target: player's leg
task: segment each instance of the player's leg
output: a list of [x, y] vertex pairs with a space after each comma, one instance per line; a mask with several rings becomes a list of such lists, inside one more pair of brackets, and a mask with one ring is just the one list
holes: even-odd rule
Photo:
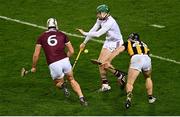
[[117, 79], [118, 84], [122, 90], [123, 88], [124, 90], [126, 83], [126, 75], [128, 74], [120, 70], [116, 69], [112, 70], [112, 69], [109, 70], [109, 68], [107, 69], [110, 71], [114, 74]]
[[153, 103], [157, 100], [156, 99], [153, 95], [153, 83], [151, 77], [151, 70], [147, 71], [144, 71], [143, 74], [146, 80], [146, 82], [145, 83], [148, 96], [148, 99], [149, 103]]
[[72, 67], [70, 63], [69, 58], [65, 58], [62, 62], [63, 70], [65, 74], [67, 77], [67, 79], [70, 83], [72, 88], [76, 93], [79, 97], [80, 101], [81, 104], [87, 106], [87, 102], [86, 102], [82, 92], [80, 86], [76, 80], [74, 78], [72, 70]]
[[143, 74], [146, 81], [145, 84], [148, 96], [148, 99], [149, 103], [153, 103], [157, 100], [156, 99], [153, 95], [153, 83], [151, 77], [152, 70], [151, 65], [151, 60], [149, 56], [144, 56], [144, 61], [143, 70]]
[[126, 77], [127, 73], [122, 71], [115, 68], [110, 64], [105, 64], [101, 66], [103, 67], [108, 71], [114, 74], [114, 75], [117, 79], [118, 83], [121, 88], [121, 89], [125, 89], [124, 88], [126, 84]]
[[60, 77], [56, 79], [55, 78], [54, 82], [56, 86], [57, 88], [58, 86], [58, 88], [63, 90], [65, 96], [68, 97], [70, 96], [70, 92], [68, 90], [66, 82], [64, 82], [64, 78], [60, 78]]
[[[105, 69], [101, 66], [99, 66], [100, 77], [101, 79], [102, 86], [101, 90], [104, 91], [110, 90], [111, 88], [109, 85], [109, 83], [107, 77], [107, 70]], [[107, 50], [109, 49], [103, 48], [102, 49], [99, 56], [98, 60], [103, 63], [106, 61], [108, 61], [109, 56], [111, 55], [111, 51]]]
[[131, 68], [129, 68], [128, 73], [128, 75], [126, 87], [126, 92], [129, 93], [127, 92], [132, 92], [134, 83], [136, 79], [140, 72], [141, 71]]
[[[107, 59], [106, 57], [110, 58], [108, 57], [110, 57], [112, 52], [117, 48], [123, 44], [123, 41], [111, 42], [113, 41], [105, 41], [103, 47], [103, 49], [102, 50], [99, 58], [102, 59], [103, 59], [107, 62], [111, 63], [111, 60]], [[102, 71], [100, 67], [100, 71], [104, 72], [103, 71], [103, 70], [106, 71], [107, 71], [107, 70], [111, 72], [117, 77], [117, 81], [121, 88], [124, 89], [125, 85], [125, 79], [126, 73], [116, 69], [117, 70], [113, 69], [104, 69], [106, 70], [102, 69]], [[103, 52], [104, 51], [106, 52]]]
[[50, 72], [51, 76], [54, 81], [55, 84], [58, 88], [63, 90], [65, 96], [68, 97], [70, 94], [67, 88], [66, 82], [64, 82], [64, 74], [62, 70], [61, 60], [59, 61], [58, 61], [49, 65]]
[[72, 89], [76, 92], [79, 97], [80, 101], [81, 104], [87, 106], [87, 102], [86, 102], [83, 94], [81, 90], [80, 86], [76, 80], [75, 80], [73, 76], [73, 72], [71, 71], [67, 73], [66, 74], [67, 78], [71, 85]]
[[129, 66], [128, 75], [126, 87], [127, 98], [126, 99], [125, 107], [128, 108], [131, 106], [131, 102], [132, 96], [133, 87], [134, 83], [138, 76], [141, 71], [143, 63], [142, 61], [142, 57], [138, 55], [135, 55], [131, 57], [131, 61]]
[[148, 71], [144, 71], [143, 74], [146, 80], [145, 86], [146, 84], [147, 93], [148, 95], [152, 95], [153, 91], [152, 93], [153, 89], [153, 84], [151, 78], [151, 70]]
[[129, 68], [128, 73], [128, 75], [126, 87], [127, 99], [126, 97], [125, 107], [128, 108], [131, 106], [131, 102], [132, 96], [133, 87], [134, 83], [138, 76], [140, 72], [139, 70], [131, 68]]

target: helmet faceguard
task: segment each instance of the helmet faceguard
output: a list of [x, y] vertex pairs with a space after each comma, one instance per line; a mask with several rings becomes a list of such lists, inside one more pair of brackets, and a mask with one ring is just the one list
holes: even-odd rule
[[110, 15], [109, 14], [110, 11], [107, 5], [103, 4], [104, 5], [99, 5], [96, 10], [97, 12], [97, 17], [101, 20], [103, 20]]
[[49, 18], [47, 21], [47, 25], [48, 29], [53, 28], [54, 28], [58, 29], [57, 22], [58, 21], [54, 18]]
[[131, 33], [128, 38], [129, 40], [134, 41], [140, 41], [139, 34], [135, 33]]

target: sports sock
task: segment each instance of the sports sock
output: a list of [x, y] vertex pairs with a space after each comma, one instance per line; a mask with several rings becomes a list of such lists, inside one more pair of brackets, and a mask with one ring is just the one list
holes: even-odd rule
[[79, 96], [79, 99], [84, 98], [84, 96]]
[[151, 99], [153, 98], [153, 95], [148, 95], [148, 98]]
[[131, 101], [132, 96], [132, 92], [130, 91], [131, 92], [127, 92], [127, 99]]
[[85, 102], [85, 98], [82, 96], [80, 96], [79, 99], [81, 102]]
[[106, 78], [102, 78], [102, 84], [109, 84], [108, 80]]
[[118, 70], [117, 69], [114, 73], [114, 74], [117, 78], [118, 79], [122, 79], [125, 75], [126, 74]]

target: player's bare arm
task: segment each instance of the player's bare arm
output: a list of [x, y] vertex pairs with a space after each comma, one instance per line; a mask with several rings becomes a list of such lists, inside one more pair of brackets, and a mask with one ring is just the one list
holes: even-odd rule
[[[85, 47], [87, 42], [92, 38], [90, 36], [86, 36], [84, 41], [83, 41], [83, 43], [80, 44], [80, 50], [82, 51], [82, 50], [84, 50]], [[96, 22], [94, 25], [90, 30], [89, 32], [94, 32], [94, 31], [97, 31], [100, 28], [100, 24]], [[82, 33], [84, 33], [84, 30], [78, 28], [76, 29], [78, 31], [83, 35]], [[81, 33], [81, 32], [83, 32]]]
[[65, 44], [68, 50], [67, 55], [69, 57], [71, 57], [74, 53], [74, 49], [70, 41], [69, 42]]
[[[104, 27], [99, 30], [95, 32], [86, 32], [82, 29], [77, 29], [82, 35], [90, 37], [99, 37], [104, 34], [110, 29], [108, 28]], [[86, 43], [83, 42], [80, 46], [80, 48], [82, 51], [85, 47]]]
[[[80, 44], [80, 49], [81, 51], [84, 50], [84, 49], [86, 45], [87, 44], [83, 42], [83, 43]], [[76, 30], [79, 31], [83, 36], [84, 34], [83, 35], [84, 31], [81, 29], [77, 28]]]
[[39, 59], [39, 57], [41, 50], [41, 45], [40, 44], [36, 44], [35, 49], [33, 56], [33, 61], [32, 65], [31, 72], [36, 72], [36, 66]]

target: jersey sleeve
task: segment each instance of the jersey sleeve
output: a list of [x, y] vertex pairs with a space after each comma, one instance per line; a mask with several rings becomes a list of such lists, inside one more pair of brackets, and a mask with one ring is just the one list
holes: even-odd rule
[[122, 45], [125, 47], [125, 52], [127, 50], [128, 46], [128, 42], [126, 42]]
[[[97, 19], [95, 24], [94, 25], [90, 30], [89, 32], [93, 32], [97, 31], [100, 27], [100, 23], [98, 22], [101, 22]], [[86, 36], [84, 42], [82, 43], [86, 43], [85, 44], [93, 37], [89, 36]]]
[[69, 42], [69, 39], [65, 34], [64, 41], [65, 44]]
[[106, 22], [98, 31], [86, 32], [83, 34], [86, 36], [95, 37], [99, 37], [104, 34], [112, 27], [113, 23], [112, 21], [108, 21], [110, 22]]
[[100, 27], [100, 21], [97, 19], [96, 23], [94, 25], [90, 30], [89, 32], [93, 32], [98, 30]]
[[39, 36], [36, 42], [36, 44], [38, 44], [42, 45], [42, 42], [43, 34]]

